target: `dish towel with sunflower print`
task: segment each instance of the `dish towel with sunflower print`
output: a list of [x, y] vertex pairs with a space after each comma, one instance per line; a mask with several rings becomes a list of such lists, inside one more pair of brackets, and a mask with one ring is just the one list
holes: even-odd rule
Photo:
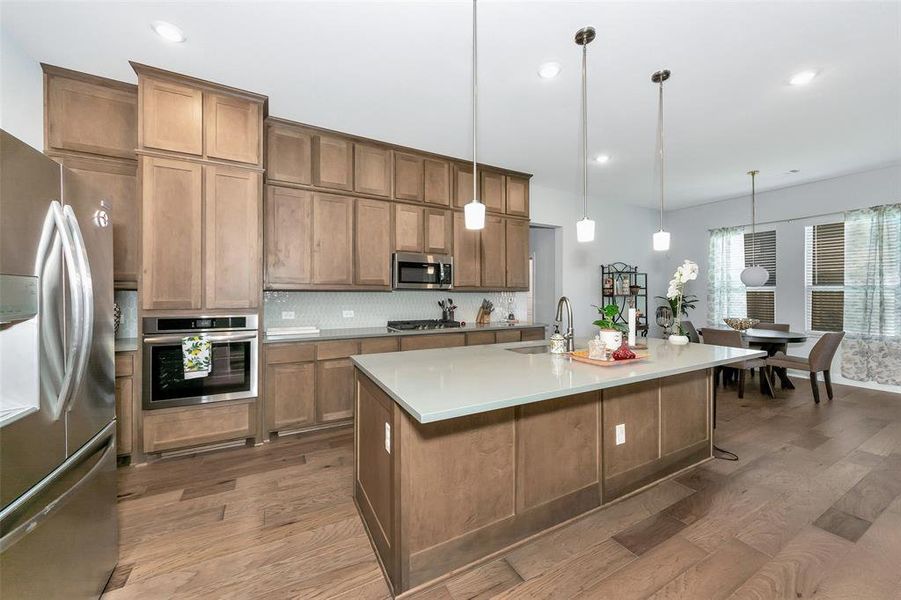
[[211, 346], [211, 342], [204, 336], [191, 336], [183, 338], [182, 345], [184, 376], [184, 380], [204, 377], [208, 376], [211, 370], [211, 360], [210, 356]]

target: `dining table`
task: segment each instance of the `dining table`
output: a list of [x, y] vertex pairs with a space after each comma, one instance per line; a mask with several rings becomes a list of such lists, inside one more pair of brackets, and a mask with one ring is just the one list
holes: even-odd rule
[[[784, 331], [754, 328], [749, 328], [741, 332], [743, 342], [752, 347], [757, 347], [767, 352], [767, 356], [772, 356], [779, 352], [786, 352], [787, 344], [804, 342], [808, 339], [805, 333], [790, 331]], [[772, 369], [779, 378], [782, 389], [795, 389], [788, 375], [785, 368], [776, 367]], [[773, 396], [776, 390], [768, 390], [765, 376], [760, 378], [761, 392]], [[728, 327], [714, 327], [714, 329], [732, 330]], [[704, 328], [699, 331], [703, 336], [703, 330], [712, 328]]]

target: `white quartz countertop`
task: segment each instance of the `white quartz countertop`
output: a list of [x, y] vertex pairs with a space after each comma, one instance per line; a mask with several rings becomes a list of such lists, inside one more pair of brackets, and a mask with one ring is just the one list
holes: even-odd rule
[[[352, 356], [353, 363], [419, 422], [428, 423], [580, 393], [604, 389], [766, 356], [763, 351], [700, 344], [672, 345], [663, 340], [648, 339], [649, 359], [612, 366], [598, 366], [572, 361], [568, 356], [547, 354], [523, 354], [510, 351], [511, 348], [543, 346], [547, 342], [524, 342]], [[577, 348], [584, 348], [586, 344], [577, 344]]]

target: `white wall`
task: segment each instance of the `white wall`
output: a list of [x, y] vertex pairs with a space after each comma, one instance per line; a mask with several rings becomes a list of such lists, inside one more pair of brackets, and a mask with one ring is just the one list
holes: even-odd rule
[[[901, 201], [901, 166], [896, 165], [878, 169], [757, 194], [758, 222], [782, 220], [782, 222], [760, 226], [759, 230], [775, 230], [777, 239], [777, 280], [775, 321], [789, 323], [794, 331], [805, 331], [804, 248], [804, 226], [813, 224], [840, 221], [843, 211]], [[750, 195], [687, 208], [666, 213], [667, 226], [672, 232], [671, 256], [678, 257], [684, 256], [697, 261], [700, 268], [698, 282], [707, 281], [709, 229], [750, 224]], [[836, 382], [901, 392], [901, 387], [853, 382], [840, 377], [840, 352], [831, 368]], [[705, 325], [707, 310], [705, 282], [696, 287], [700, 300], [691, 320]], [[793, 345], [790, 352], [804, 356], [818, 339], [812, 338], [804, 344]], [[808, 218], [826, 213], [838, 214]]]
[[42, 73], [39, 63], [28, 56], [8, 30], [0, 28], [0, 127], [38, 150], [43, 150], [43, 84]]

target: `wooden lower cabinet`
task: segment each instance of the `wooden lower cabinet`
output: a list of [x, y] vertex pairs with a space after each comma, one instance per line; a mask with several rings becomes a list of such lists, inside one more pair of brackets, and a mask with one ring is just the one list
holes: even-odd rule
[[294, 362], [267, 365], [265, 372], [265, 408], [268, 429], [272, 431], [309, 426], [315, 424], [315, 362]]
[[500, 330], [495, 333], [497, 343], [505, 343], [518, 342], [522, 340], [522, 334], [521, 330], [517, 329], [511, 330]]
[[546, 331], [544, 327], [538, 327], [534, 328], [522, 329], [522, 341], [535, 341], [542, 340], [546, 339]]
[[117, 455], [130, 455], [133, 449], [133, 425], [134, 383], [133, 375], [134, 367], [134, 352], [121, 352], [115, 354], [115, 397], [117, 449]]
[[496, 343], [495, 331], [478, 331], [476, 332], [469, 332], [465, 334], [466, 346], [481, 345], [487, 345]]
[[317, 422], [326, 423], [348, 419], [353, 416], [353, 362], [348, 358], [319, 361], [316, 363], [317, 393], [317, 400], [316, 404]]
[[466, 345], [466, 334], [462, 333], [446, 333], [444, 334], [430, 334], [406, 336], [401, 337], [400, 347], [402, 351], [441, 348], [457, 347]]
[[151, 410], [143, 412], [143, 433], [144, 451], [151, 453], [253, 437], [255, 427], [255, 399], [233, 403]]

